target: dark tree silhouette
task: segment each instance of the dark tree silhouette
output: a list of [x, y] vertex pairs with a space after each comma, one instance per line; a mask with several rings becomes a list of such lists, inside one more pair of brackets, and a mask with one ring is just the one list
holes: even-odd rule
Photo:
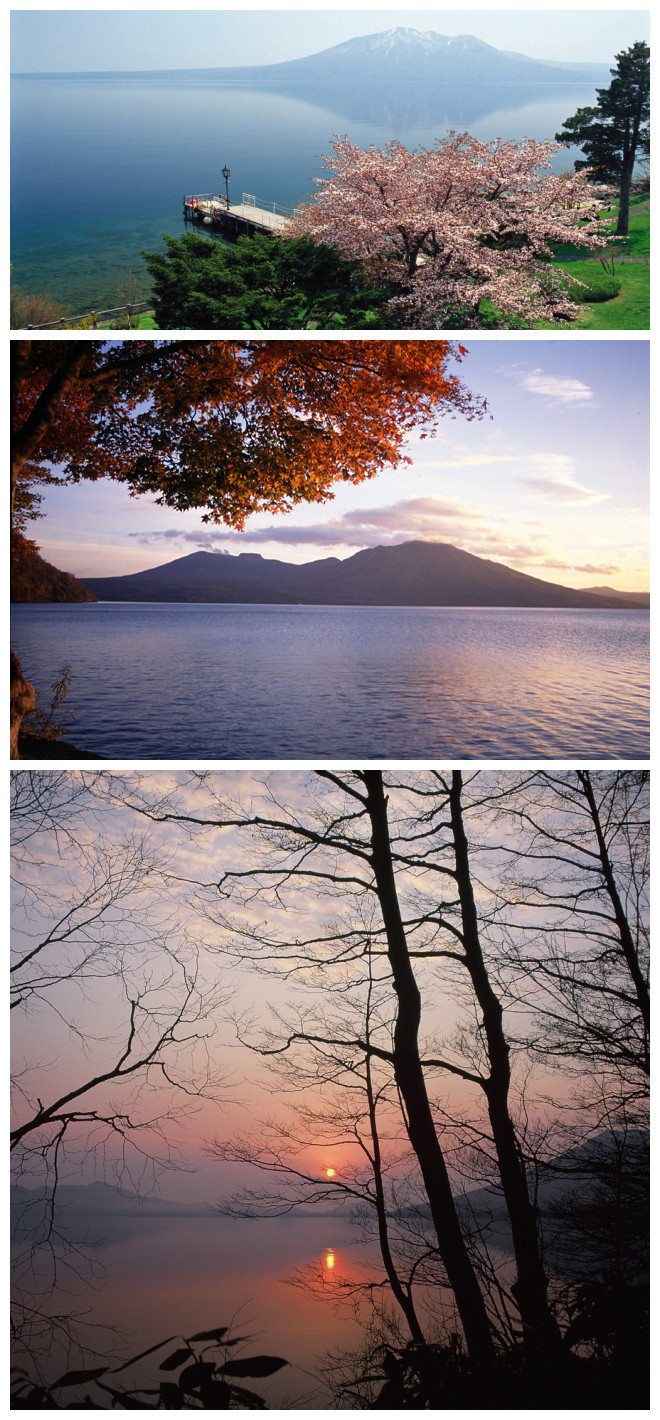
[[650, 150], [649, 118], [650, 114], [650, 50], [646, 43], [639, 42], [616, 56], [616, 68], [610, 71], [614, 78], [608, 89], [596, 89], [598, 105], [579, 109], [565, 121], [555, 140], [565, 146], [577, 145], [582, 148], [586, 158], [575, 162], [575, 170], [590, 169], [588, 176], [595, 182], [615, 183], [619, 189], [619, 211], [616, 230], [616, 236], [626, 236], [628, 232], [630, 192], [637, 154], [647, 156]]

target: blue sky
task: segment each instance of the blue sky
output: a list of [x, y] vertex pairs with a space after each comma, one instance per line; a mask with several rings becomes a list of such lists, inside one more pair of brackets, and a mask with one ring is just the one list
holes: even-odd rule
[[15, 10], [12, 15], [12, 72], [56, 72], [201, 67], [269, 63], [304, 56], [348, 39], [402, 25], [449, 35], [470, 33], [501, 49], [510, 49], [544, 59], [610, 62], [615, 53], [649, 36], [649, 12], [645, 10], [588, 9], [520, 10], [351, 9], [305, 9], [283, 10], [248, 4], [237, 10], [216, 8], [197, 10], [139, 9]]
[[492, 419], [472, 423], [445, 418], [435, 440], [411, 439], [408, 449], [413, 461], [360, 486], [340, 486], [334, 499], [325, 505], [303, 505], [286, 516], [253, 515], [242, 534], [203, 525], [201, 512], [180, 513], [156, 506], [150, 495], [131, 499], [124, 488], [107, 481], [47, 490], [44, 500], [45, 519], [32, 526], [46, 559], [79, 576], [120, 575], [156, 566], [195, 551], [256, 552], [287, 561], [305, 562], [324, 556], [348, 557], [360, 548], [417, 539], [444, 541], [550, 581], [578, 587], [607, 584], [630, 590], [648, 587], [648, 342], [644, 340], [471, 338], [459, 373], [468, 387], [488, 398]]

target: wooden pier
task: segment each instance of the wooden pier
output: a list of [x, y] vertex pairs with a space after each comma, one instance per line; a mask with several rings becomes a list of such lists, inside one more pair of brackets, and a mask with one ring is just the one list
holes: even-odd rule
[[229, 204], [220, 194], [203, 194], [183, 195], [183, 211], [185, 219], [218, 231], [230, 239], [236, 239], [242, 235], [252, 236], [256, 233], [275, 236], [287, 230], [293, 211], [273, 202], [270, 206], [258, 205], [253, 195], [244, 193], [241, 204]]

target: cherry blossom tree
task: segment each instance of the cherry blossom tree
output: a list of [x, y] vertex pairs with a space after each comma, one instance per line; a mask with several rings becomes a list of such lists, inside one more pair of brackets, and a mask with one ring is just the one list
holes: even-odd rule
[[287, 236], [307, 234], [366, 264], [370, 277], [392, 287], [390, 309], [397, 323], [414, 328], [478, 328], [485, 324], [505, 326], [567, 320], [576, 309], [565, 292], [562, 272], [549, 265], [554, 243], [577, 242], [583, 247], [596, 251], [606, 240], [597, 220], [598, 205], [585, 173], [555, 175], [549, 167], [558, 145], [527, 139], [512, 144], [496, 139], [484, 144], [465, 133], [452, 132], [429, 148], [408, 149], [395, 139], [381, 149], [372, 146], [362, 151], [344, 135], [333, 142], [334, 155], [322, 159], [329, 176], [315, 180], [318, 188], [311, 201], [298, 209]]

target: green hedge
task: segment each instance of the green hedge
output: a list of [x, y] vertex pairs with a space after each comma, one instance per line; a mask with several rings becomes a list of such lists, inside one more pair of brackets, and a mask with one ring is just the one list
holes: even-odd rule
[[577, 303], [599, 303], [611, 300], [618, 295], [621, 290], [621, 280], [603, 271], [595, 270], [586, 274], [581, 274], [579, 280], [585, 284], [579, 284], [566, 272], [566, 287], [571, 299]]

